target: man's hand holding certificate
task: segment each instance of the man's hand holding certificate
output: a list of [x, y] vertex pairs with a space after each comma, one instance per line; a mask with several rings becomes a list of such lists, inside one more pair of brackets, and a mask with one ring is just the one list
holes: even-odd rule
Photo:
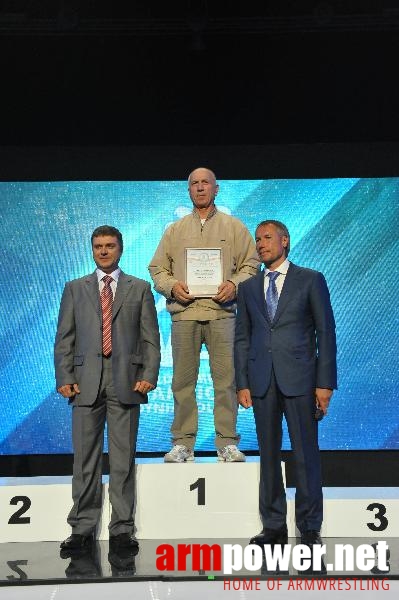
[[227, 281], [222, 283], [219, 287], [217, 295], [212, 298], [215, 302], [222, 304], [226, 303], [231, 302], [235, 299], [236, 295], [236, 287], [234, 283], [230, 281]]
[[187, 304], [195, 299], [195, 296], [190, 295], [188, 287], [185, 282], [178, 281], [173, 285], [172, 290], [172, 294], [173, 298], [182, 304]]
[[[226, 281], [221, 284], [218, 289], [218, 293], [212, 297], [213, 300], [221, 304], [233, 301], [236, 296], [236, 288], [234, 284], [230, 281]], [[196, 296], [190, 295], [188, 285], [184, 282], [179, 282], [181, 281], [175, 283], [172, 289], [172, 294], [175, 299], [179, 302], [183, 304], [187, 304], [195, 299]]]

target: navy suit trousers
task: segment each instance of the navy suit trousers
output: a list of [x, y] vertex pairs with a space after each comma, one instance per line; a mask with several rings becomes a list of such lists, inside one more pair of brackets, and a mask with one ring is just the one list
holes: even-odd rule
[[293, 456], [296, 483], [295, 506], [296, 525], [300, 532], [308, 530], [320, 530], [323, 518], [323, 504], [320, 455], [318, 444], [318, 422], [314, 419], [315, 407], [315, 397], [313, 388], [307, 395], [291, 397], [284, 396], [278, 386], [273, 372], [270, 385], [264, 397], [253, 397], [253, 406], [260, 456], [261, 475], [260, 480], [260, 510], [263, 526], [272, 529], [278, 529], [285, 525], [287, 508], [285, 491], [281, 467], [282, 423], [283, 416], [285, 416], [288, 428]]

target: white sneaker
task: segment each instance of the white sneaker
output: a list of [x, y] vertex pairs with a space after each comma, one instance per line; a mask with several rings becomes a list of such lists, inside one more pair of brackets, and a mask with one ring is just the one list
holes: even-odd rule
[[217, 450], [218, 461], [231, 462], [245, 462], [246, 458], [244, 454], [238, 449], [236, 445], [228, 445]]
[[169, 463], [181, 463], [186, 461], [190, 462], [194, 461], [194, 453], [193, 449], [191, 449], [183, 445], [174, 445], [170, 451], [164, 455], [164, 462]]

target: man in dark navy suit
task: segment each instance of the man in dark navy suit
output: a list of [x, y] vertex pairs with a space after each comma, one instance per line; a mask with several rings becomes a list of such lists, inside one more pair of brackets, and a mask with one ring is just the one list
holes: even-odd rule
[[263, 526], [262, 532], [251, 539], [251, 543], [264, 544], [286, 544], [288, 538], [286, 520], [286, 498], [281, 468], [282, 417], [286, 418], [294, 460], [296, 480], [295, 513], [297, 526], [301, 534], [301, 543], [311, 546], [321, 543], [320, 532], [323, 516], [323, 504], [320, 454], [318, 444], [318, 417], [326, 415], [332, 394], [337, 385], [335, 323], [328, 289], [324, 276], [319, 272], [297, 266], [287, 260], [291, 240], [287, 227], [279, 221], [269, 220], [260, 223], [256, 230], [256, 243], [258, 254], [265, 269], [239, 285], [235, 345], [235, 365], [238, 402], [245, 408], [253, 406], [260, 456], [261, 475], [260, 484], [260, 510]]

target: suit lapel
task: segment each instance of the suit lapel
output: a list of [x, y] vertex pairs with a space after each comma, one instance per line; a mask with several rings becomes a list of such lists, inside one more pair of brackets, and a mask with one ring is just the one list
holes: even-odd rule
[[300, 268], [296, 267], [293, 263], [290, 263], [285, 279], [282, 291], [279, 299], [278, 304], [273, 323], [276, 323], [278, 320], [293, 296], [293, 291], [297, 288], [298, 284], [298, 278], [300, 275]]
[[85, 279], [85, 288], [91, 302], [101, 321], [102, 318], [99, 291], [98, 283], [98, 279], [96, 273], [93, 273]]
[[[126, 296], [132, 284], [132, 278], [121, 272], [119, 277], [114, 301], [112, 314], [114, 319], [119, 311]], [[90, 300], [101, 321], [102, 317], [100, 298], [97, 275], [96, 272], [86, 277], [85, 282], [85, 288]]]
[[256, 301], [261, 312], [264, 317], [267, 321], [270, 321], [268, 316], [265, 297], [264, 288], [264, 270], [258, 272], [253, 281], [256, 288], [255, 295]]
[[132, 278], [126, 275], [122, 272], [120, 272], [117, 285], [115, 297], [113, 304], [113, 309], [112, 314], [114, 320], [118, 313], [127, 294], [132, 284]]

